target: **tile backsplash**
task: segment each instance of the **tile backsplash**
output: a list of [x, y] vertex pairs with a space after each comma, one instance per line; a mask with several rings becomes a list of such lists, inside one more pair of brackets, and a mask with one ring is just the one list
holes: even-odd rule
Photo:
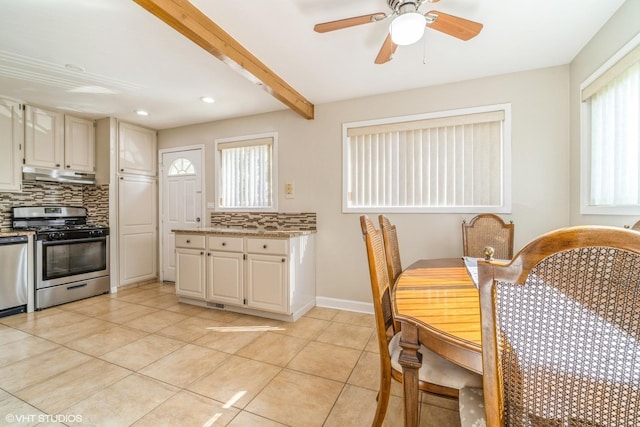
[[211, 227], [233, 227], [254, 228], [275, 229], [306, 230], [316, 230], [316, 213], [290, 213], [268, 212], [248, 212], [244, 213], [238, 212], [211, 212], [210, 217], [210, 223]]
[[25, 182], [21, 193], [10, 193], [0, 192], [0, 229], [8, 229], [12, 227], [12, 207], [21, 206], [48, 205], [73, 206], [85, 206], [88, 210], [88, 222], [101, 225], [108, 225], [109, 199], [109, 185], [74, 185], [55, 183], [29, 183]]

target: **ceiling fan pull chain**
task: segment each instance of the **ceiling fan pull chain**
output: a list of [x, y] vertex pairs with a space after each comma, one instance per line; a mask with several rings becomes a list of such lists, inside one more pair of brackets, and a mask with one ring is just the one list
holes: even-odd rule
[[427, 47], [426, 36], [424, 36], [423, 39], [423, 65], [426, 65], [426, 55]]

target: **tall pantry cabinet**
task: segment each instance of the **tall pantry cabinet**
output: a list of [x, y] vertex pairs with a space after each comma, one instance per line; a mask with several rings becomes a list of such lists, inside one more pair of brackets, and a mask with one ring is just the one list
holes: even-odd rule
[[157, 278], [157, 253], [158, 231], [157, 208], [157, 136], [155, 131], [123, 122], [118, 122], [117, 154], [118, 230], [118, 269], [120, 286]]

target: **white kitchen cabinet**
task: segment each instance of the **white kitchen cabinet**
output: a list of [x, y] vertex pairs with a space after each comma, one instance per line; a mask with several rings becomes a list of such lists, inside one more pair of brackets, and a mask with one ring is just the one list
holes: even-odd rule
[[131, 124], [120, 122], [118, 125], [118, 174], [130, 174], [152, 176], [156, 176], [157, 170], [157, 139], [156, 132], [152, 130]]
[[22, 107], [19, 103], [9, 100], [0, 98], [0, 154], [0, 191], [21, 191], [21, 167], [22, 151], [24, 139], [24, 133], [23, 112]]
[[[191, 262], [191, 269], [195, 269], [195, 261], [186, 260], [179, 252], [185, 246], [178, 243], [199, 236], [206, 236], [206, 273], [201, 283], [206, 283], [206, 305], [218, 308], [282, 320], [294, 321], [315, 305], [315, 255], [314, 234], [283, 238], [272, 238], [233, 236], [176, 232], [176, 265], [178, 270], [185, 268], [179, 264]], [[183, 302], [201, 305], [202, 295], [196, 294], [201, 289], [201, 285], [191, 284], [188, 292], [184, 292], [180, 282], [188, 279], [179, 276], [176, 280], [176, 291]], [[195, 273], [188, 280], [196, 280]], [[189, 296], [191, 289], [198, 290]]]
[[207, 275], [206, 279], [207, 285], [207, 300], [218, 303], [227, 304], [244, 305], [244, 252], [243, 254], [244, 240], [242, 237], [221, 236], [207, 236]]
[[118, 180], [118, 210], [119, 286], [157, 278], [157, 183], [156, 179], [142, 176], [120, 176]]
[[259, 309], [282, 313], [289, 313], [288, 285], [288, 263], [290, 239], [279, 239], [247, 238], [247, 306]]
[[25, 164], [31, 166], [53, 168], [62, 168], [64, 163], [64, 114], [62, 113], [35, 107], [27, 105], [25, 111]]
[[88, 172], [95, 172], [95, 131], [93, 121], [80, 118], [53, 111], [27, 105], [25, 109], [25, 164], [29, 166], [64, 169]]
[[177, 235], [176, 240], [176, 294], [182, 296], [202, 300], [206, 300], [206, 290], [205, 286], [206, 280], [205, 241], [204, 236], [184, 235]]
[[287, 257], [280, 255], [268, 255], [248, 254], [247, 259], [247, 306], [258, 309], [281, 313], [289, 313], [287, 289]]
[[64, 118], [65, 125], [64, 150], [65, 168], [78, 171], [95, 172], [95, 130], [93, 121], [67, 115]]

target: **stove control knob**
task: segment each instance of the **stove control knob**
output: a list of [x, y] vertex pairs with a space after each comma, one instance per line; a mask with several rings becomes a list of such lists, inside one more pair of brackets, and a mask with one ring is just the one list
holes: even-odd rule
[[55, 240], [56, 236], [57, 233], [55, 233], [51, 232], [53, 233], [48, 233], [48, 236], [47, 236], [49, 240]]

